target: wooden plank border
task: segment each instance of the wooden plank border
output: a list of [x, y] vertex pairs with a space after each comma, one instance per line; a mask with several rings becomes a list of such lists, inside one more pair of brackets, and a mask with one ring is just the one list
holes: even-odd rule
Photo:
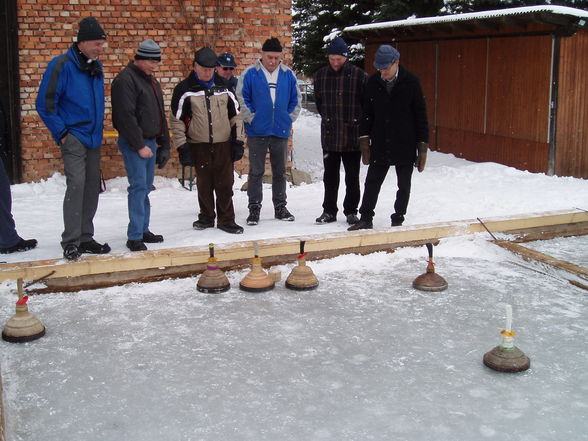
[[[49, 275], [45, 282], [48, 286], [53, 282], [54, 288], [49, 290], [79, 290], [82, 277], [88, 281], [83, 284], [90, 288], [123, 284], [132, 281], [149, 281], [175, 277], [186, 277], [202, 272], [206, 267], [208, 256], [208, 245], [131, 253], [94, 256], [84, 256], [78, 261], [70, 262], [60, 259], [4, 264], [0, 265], [0, 281], [22, 279], [35, 280]], [[437, 241], [442, 238], [485, 232], [479, 220], [468, 220], [359, 231], [311, 235], [257, 241], [264, 265], [273, 265], [293, 261], [299, 250], [299, 240], [305, 240], [310, 260], [348, 253], [365, 254], [378, 251], [390, 251], [401, 246], [416, 245]], [[553, 212], [483, 219], [484, 224], [491, 232], [523, 235], [527, 231], [573, 228], [580, 234], [588, 234], [588, 213], [580, 210], [565, 210]], [[253, 254], [253, 241], [244, 241], [217, 245], [215, 254], [222, 269], [231, 269], [248, 265]]]

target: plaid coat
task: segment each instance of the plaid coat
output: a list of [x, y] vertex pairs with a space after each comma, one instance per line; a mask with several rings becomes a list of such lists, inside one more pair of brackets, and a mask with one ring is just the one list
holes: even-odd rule
[[364, 92], [368, 76], [363, 70], [350, 63], [346, 62], [337, 73], [328, 65], [318, 70], [314, 77], [314, 92], [317, 109], [321, 117], [321, 143], [324, 151], [344, 152], [359, 151], [358, 141], [360, 120], [362, 115], [362, 106], [364, 98]]

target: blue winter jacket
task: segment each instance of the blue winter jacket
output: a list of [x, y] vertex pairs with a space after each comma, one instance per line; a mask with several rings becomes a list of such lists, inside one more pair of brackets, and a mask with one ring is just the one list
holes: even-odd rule
[[91, 149], [100, 147], [103, 135], [104, 106], [104, 78], [101, 65], [97, 60], [93, 69], [89, 69], [89, 65], [82, 67], [75, 43], [67, 52], [51, 60], [43, 77], [39, 90], [36, 102], [36, 109], [45, 124], [50, 131], [55, 142], [60, 146], [60, 141], [66, 134], [71, 133], [85, 146]]
[[240, 76], [237, 87], [237, 95], [241, 110], [241, 115], [245, 123], [245, 131], [248, 136], [273, 136], [284, 138], [289, 138], [292, 124], [297, 118], [300, 111], [300, 93], [295, 75], [289, 68], [282, 64], [278, 66], [279, 71], [276, 91], [275, 106], [272, 102], [269, 85], [262, 69], [261, 60], [247, 68], [244, 73]]

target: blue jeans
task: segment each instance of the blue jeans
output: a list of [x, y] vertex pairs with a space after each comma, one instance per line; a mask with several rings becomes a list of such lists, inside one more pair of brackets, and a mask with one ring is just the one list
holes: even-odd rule
[[281, 138], [273, 136], [255, 137], [251, 136], [247, 138], [247, 143], [249, 151], [249, 159], [250, 163], [248, 181], [248, 191], [249, 207], [260, 207], [263, 199], [262, 182], [265, 169], [265, 163], [267, 151], [269, 150], [272, 173], [272, 198], [273, 204], [276, 209], [286, 205], [286, 181], [285, 170], [288, 146], [288, 138]]
[[142, 240], [144, 232], [149, 231], [150, 207], [149, 194], [151, 190], [154, 178], [155, 163], [156, 155], [156, 143], [155, 139], [144, 139], [144, 144], [152, 150], [153, 154], [152, 158], [142, 158], [136, 151], [132, 150], [126, 140], [121, 136], [119, 136], [118, 145], [123, 157], [129, 183], [128, 192], [128, 204], [129, 222], [127, 232], [127, 236], [129, 240]]

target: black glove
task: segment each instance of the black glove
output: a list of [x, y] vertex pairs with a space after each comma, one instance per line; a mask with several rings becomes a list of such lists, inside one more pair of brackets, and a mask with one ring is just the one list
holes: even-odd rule
[[188, 143], [185, 143], [180, 146], [177, 149], [179, 156], [179, 160], [181, 165], [184, 166], [195, 166], [194, 162], [191, 149], [189, 148]]
[[231, 140], [231, 157], [233, 162], [240, 160], [243, 157], [244, 153], [244, 143], [243, 141], [235, 140]]
[[170, 152], [169, 148], [165, 148], [161, 147], [162, 148], [157, 149], [156, 156], [156, 164], [158, 164], [158, 168], [161, 169], [166, 165], [170, 157]]
[[423, 142], [419, 142], [417, 148], [417, 155], [415, 163], [415, 166], [419, 172], [420, 172], [424, 171], [427, 157], [428, 145], [427, 143]]

